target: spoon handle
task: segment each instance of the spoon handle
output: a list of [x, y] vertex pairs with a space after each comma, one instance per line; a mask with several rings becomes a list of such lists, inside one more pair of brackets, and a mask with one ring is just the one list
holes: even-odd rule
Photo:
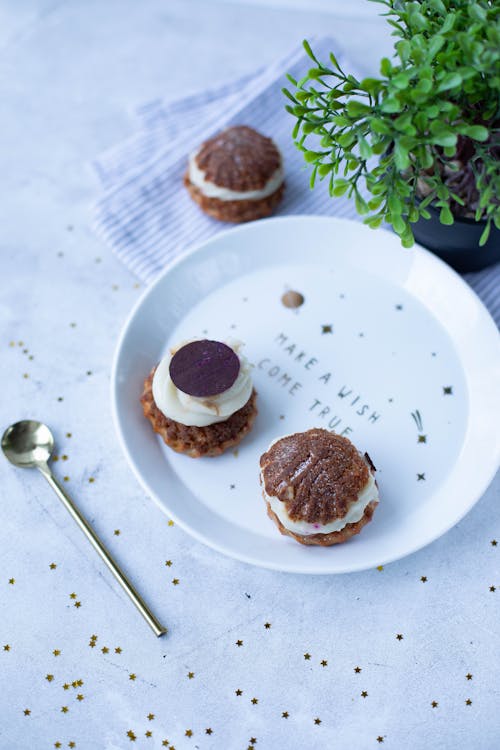
[[37, 466], [66, 508], [97, 552], [113, 574], [155, 634], [158, 637], [166, 633], [167, 629], [163, 626], [150, 610], [142, 598], [128, 579], [98, 536], [67, 494], [54, 477], [47, 464], [38, 464]]

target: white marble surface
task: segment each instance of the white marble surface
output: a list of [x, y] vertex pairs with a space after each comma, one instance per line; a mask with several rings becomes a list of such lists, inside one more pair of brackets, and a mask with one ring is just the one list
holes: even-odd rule
[[0, 618], [1, 750], [74, 746], [80, 749], [142, 747], [208, 748], [355, 748], [467, 748], [491, 750], [500, 743], [498, 660], [500, 569], [499, 478], [461, 524], [428, 548], [385, 569], [334, 578], [285, 575], [243, 566], [203, 547], [168, 522], [142, 492], [130, 473], [114, 436], [109, 407], [109, 377], [112, 354], [121, 325], [141, 289], [89, 230], [90, 206], [98, 190], [88, 160], [132, 132], [134, 107], [156, 96], [173, 96], [230, 78], [282, 53], [303, 36], [328, 31], [337, 36], [368, 72], [389, 49], [389, 38], [372, 5], [366, 16], [337, 4], [331, 14], [182, 0], [58, 2], [28, 0], [0, 5], [0, 74], [2, 100], [0, 272], [1, 426], [27, 416], [46, 420], [55, 431], [60, 459], [53, 467], [107, 543], [170, 629], [169, 637], [155, 641], [40, 476], [1, 464], [2, 496]]

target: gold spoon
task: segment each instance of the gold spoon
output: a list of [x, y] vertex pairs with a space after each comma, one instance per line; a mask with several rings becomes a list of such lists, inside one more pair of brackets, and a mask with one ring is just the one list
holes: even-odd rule
[[57, 482], [48, 465], [49, 460], [54, 447], [54, 438], [49, 428], [41, 422], [30, 420], [24, 420], [14, 424], [7, 428], [3, 435], [1, 443], [2, 449], [8, 460], [17, 467], [26, 468], [36, 468], [42, 473], [66, 508], [137, 608], [157, 637], [165, 634], [167, 630], [152, 613], [134, 587], [127, 578], [87, 521], [61, 486]]

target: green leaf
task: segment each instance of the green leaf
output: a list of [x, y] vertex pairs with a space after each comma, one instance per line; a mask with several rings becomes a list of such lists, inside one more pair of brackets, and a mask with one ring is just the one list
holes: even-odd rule
[[354, 117], [359, 117], [367, 114], [371, 112], [371, 107], [355, 99], [353, 99], [348, 102], [346, 106], [346, 110], [349, 116]]
[[373, 117], [369, 119], [370, 126], [375, 133], [383, 135], [391, 135], [392, 131], [391, 127], [382, 119], [377, 118]]
[[448, 206], [442, 206], [440, 213], [440, 222], [444, 225], [451, 225], [454, 223], [454, 219], [450, 209]]
[[441, 34], [446, 34], [453, 29], [455, 23], [456, 17], [457, 16], [453, 13], [448, 12], [444, 23], [441, 29]]
[[404, 248], [411, 248], [414, 244], [414, 236], [411, 227], [408, 225], [406, 225], [406, 229], [401, 236], [401, 243]]
[[359, 153], [363, 159], [368, 160], [372, 155], [372, 150], [369, 144], [365, 138], [361, 135], [359, 135], [358, 138]]
[[468, 2], [468, 12], [470, 17], [474, 20], [482, 24], [487, 20], [487, 14], [484, 8], [482, 8], [478, 2]]
[[486, 141], [489, 136], [489, 132], [487, 128], [483, 126], [479, 125], [471, 125], [462, 131], [464, 134], [473, 139], [479, 141]]
[[404, 147], [398, 139], [395, 143], [394, 153], [396, 168], [400, 171], [407, 169], [410, 165], [410, 160], [408, 152]]
[[310, 187], [311, 189], [314, 188], [316, 177], [318, 167], [316, 165], [313, 170], [310, 179]]
[[427, 57], [429, 61], [434, 59], [437, 54], [442, 48], [445, 43], [445, 38], [440, 35], [436, 35], [430, 40]]
[[395, 113], [401, 111], [402, 106], [398, 100], [394, 97], [388, 96], [382, 103], [381, 108], [382, 112], [392, 114], [390, 113]]
[[484, 246], [487, 242], [490, 234], [491, 226], [491, 221], [488, 221], [481, 235], [479, 242], [479, 246]]
[[382, 82], [378, 79], [368, 77], [363, 79], [360, 83], [360, 88], [372, 94], [376, 93], [380, 90], [382, 86]]
[[331, 172], [333, 168], [333, 164], [331, 163], [325, 163], [327, 164], [323, 164], [319, 165], [318, 170], [318, 174], [322, 177], [326, 176], [329, 172]]
[[303, 42], [303, 46], [305, 50], [309, 57], [319, 64], [319, 62], [315, 56], [312, 50], [308, 41], [304, 39]]
[[369, 210], [368, 205], [361, 195], [356, 191], [355, 196], [355, 204], [358, 214], [362, 215], [367, 214]]
[[409, 42], [405, 39], [400, 41], [395, 44], [395, 48], [399, 56], [403, 63], [409, 59], [411, 52], [411, 46]]
[[312, 163], [316, 161], [322, 157], [322, 156], [321, 152], [308, 151], [304, 151], [304, 158], [307, 163]]
[[376, 229], [380, 227], [383, 221], [383, 216], [375, 216], [371, 217], [367, 217], [362, 221], [372, 229]]
[[407, 88], [410, 80], [410, 78], [408, 74], [404, 72], [401, 72], [392, 78], [392, 83], [397, 89], [403, 90]]
[[459, 73], [455, 72], [454, 73], [450, 73], [444, 76], [440, 82], [436, 90], [437, 93], [454, 88], [461, 85], [462, 81], [462, 77]]
[[380, 64], [380, 69], [381, 75], [385, 77], [389, 77], [391, 73], [392, 69], [392, 65], [390, 61], [387, 57], [383, 57]]
[[339, 179], [334, 182], [334, 185], [332, 191], [332, 195], [339, 197], [345, 194], [350, 186], [350, 182], [346, 180]]
[[403, 233], [406, 227], [405, 221], [403, 219], [400, 214], [390, 214], [390, 222], [396, 232], [400, 235]]

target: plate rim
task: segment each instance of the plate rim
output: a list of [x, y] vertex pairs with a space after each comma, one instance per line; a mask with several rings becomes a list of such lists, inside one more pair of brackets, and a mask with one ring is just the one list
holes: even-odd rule
[[[333, 575], [360, 572], [373, 569], [380, 565], [386, 565], [411, 555], [433, 543], [459, 523], [479, 501], [495, 477], [500, 461], [500, 443], [495, 458], [491, 463], [491, 470], [483, 475], [483, 480], [471, 495], [471, 499], [453, 520], [441, 527], [425, 541], [410, 545], [404, 552], [391, 555], [381, 554], [380, 561], [368, 564], [361, 562], [332, 570], [318, 569], [306, 570], [298, 564], [282, 564], [239, 552], [214, 541], [171, 511], [142, 474], [130, 450], [121, 426], [118, 401], [117, 372], [123, 344], [138, 312], [148, 297], [176, 267], [201, 251], [206, 247], [215, 243], [223, 236], [241, 233], [256, 225], [310, 221], [321, 223], [339, 223], [357, 226], [360, 222], [342, 217], [307, 214], [296, 214], [289, 216], [278, 216], [245, 223], [223, 229], [210, 237], [191, 246], [167, 263], [157, 276], [145, 289], [132, 307], [121, 328], [114, 351], [110, 379], [112, 420], [121, 448], [134, 475], [145, 492], [161, 510], [187, 533], [201, 543], [234, 560], [265, 569], [288, 573], [307, 575]], [[483, 319], [481, 325], [492, 327], [492, 332], [498, 333], [497, 327], [491, 315], [482, 301], [475, 292], [457, 272], [432, 252], [416, 244], [408, 251], [426, 256], [439, 266], [444, 267], [446, 271], [477, 306]], [[393, 233], [382, 228], [377, 230], [393, 236]]]

